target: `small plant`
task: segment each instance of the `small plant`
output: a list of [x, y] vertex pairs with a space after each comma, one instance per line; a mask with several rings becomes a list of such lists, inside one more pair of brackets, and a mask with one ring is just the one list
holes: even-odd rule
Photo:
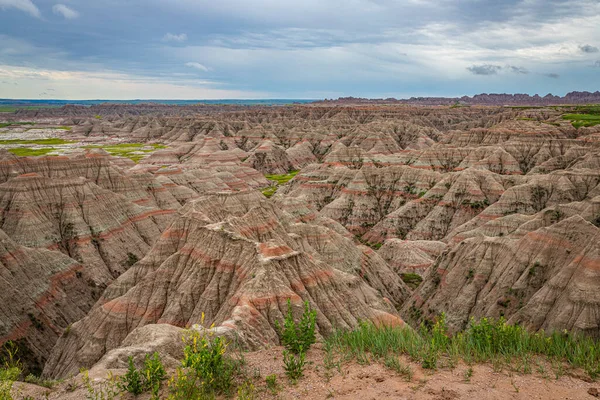
[[152, 400], [159, 400], [159, 391], [163, 380], [166, 380], [166, 372], [159, 355], [156, 351], [152, 356], [146, 355], [144, 363], [143, 375], [144, 389], [150, 391], [152, 395]]
[[3, 346], [1, 351], [2, 359], [0, 366], [0, 400], [12, 400], [13, 398], [11, 393], [14, 382], [18, 379], [22, 372], [22, 365], [18, 357], [18, 347], [13, 341], [7, 341]]
[[89, 376], [89, 371], [84, 369], [81, 370], [82, 376], [82, 380], [83, 384], [87, 391], [86, 398], [88, 400], [112, 400], [122, 391], [119, 387], [119, 383], [117, 378], [112, 375], [112, 373], [109, 373], [107, 379], [95, 387], [92, 384], [91, 380]]
[[129, 267], [133, 266], [133, 265], [139, 261], [139, 260], [138, 256], [130, 252], [128, 252], [127, 255], [126, 265]]
[[133, 361], [133, 357], [130, 356], [128, 360], [128, 368], [126, 374], [120, 378], [119, 386], [123, 390], [131, 393], [135, 395], [142, 394], [143, 390], [142, 374], [136, 368]]
[[291, 379], [292, 383], [296, 383], [299, 378], [303, 376], [304, 368], [306, 363], [305, 358], [305, 353], [301, 350], [296, 356], [291, 352], [285, 349], [283, 353], [284, 364], [284, 368], [286, 375]]
[[233, 388], [235, 376], [240, 375], [242, 362], [228, 357], [225, 353], [228, 345], [224, 338], [218, 337], [214, 338], [209, 334], [202, 334], [194, 329], [189, 336], [184, 338], [186, 345], [184, 349], [184, 356], [181, 365], [168, 383], [172, 393], [169, 398], [173, 400], [212, 397], [221, 394], [230, 395]]
[[256, 398], [255, 395], [255, 387], [251, 380], [246, 380], [242, 385], [238, 387], [238, 391], [237, 392], [238, 396], [238, 400], [253, 400]]
[[470, 367], [465, 371], [464, 376], [465, 382], [470, 382], [473, 375], [473, 369], [474, 368]]
[[51, 389], [61, 381], [43, 379], [35, 375], [31, 374], [27, 375], [24, 380], [25, 382], [33, 384]]
[[277, 381], [277, 376], [274, 374], [270, 375], [268, 375], [265, 379], [268, 390], [274, 395], [278, 393], [280, 389], [280, 387]]
[[315, 334], [316, 320], [316, 311], [311, 310], [308, 301], [304, 302], [304, 311], [299, 322], [295, 323], [292, 311], [291, 301], [288, 299], [288, 309], [282, 329], [278, 321], [275, 325], [280, 332], [282, 342], [286, 349], [297, 355], [308, 350], [313, 343], [314, 345], [316, 338]]
[[387, 355], [384, 360], [384, 365], [388, 368], [392, 370], [405, 377], [408, 382], [412, 381], [413, 373], [410, 367], [401, 363], [398, 356], [392, 355]]

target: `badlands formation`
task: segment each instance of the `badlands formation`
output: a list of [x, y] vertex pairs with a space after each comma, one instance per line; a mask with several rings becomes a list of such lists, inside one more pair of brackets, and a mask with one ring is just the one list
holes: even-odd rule
[[[74, 375], [83, 367], [123, 368], [128, 356], [157, 351], [166, 359], [177, 359], [182, 330], [202, 322], [213, 326], [216, 334], [234, 338], [248, 351], [281, 344], [275, 322], [282, 320], [289, 300], [298, 316], [305, 300], [317, 313], [318, 337], [328, 336], [336, 329], [355, 329], [361, 321], [416, 327], [445, 313], [451, 332], [464, 329], [471, 318], [504, 316], [510, 323], [519, 323], [533, 331], [571, 331], [600, 338], [600, 125], [579, 124], [567, 115], [588, 112], [574, 107], [433, 106], [354, 104], [346, 101], [277, 107], [126, 105], [69, 106], [4, 114], [0, 155], [0, 342], [16, 341], [29, 370], [55, 379]], [[299, 171], [288, 183], [281, 176]]]

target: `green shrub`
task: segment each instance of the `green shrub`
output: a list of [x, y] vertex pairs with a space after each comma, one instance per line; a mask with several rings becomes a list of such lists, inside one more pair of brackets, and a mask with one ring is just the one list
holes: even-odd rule
[[401, 276], [402, 281], [407, 284], [410, 288], [414, 290], [415, 289], [420, 285], [423, 280], [423, 279], [420, 275], [413, 273], [402, 273]]
[[135, 366], [133, 361], [133, 357], [130, 356], [128, 360], [128, 369], [125, 375], [120, 378], [119, 387], [123, 390], [131, 393], [135, 395], [141, 394], [144, 390], [143, 389], [142, 375]]
[[298, 379], [303, 376], [303, 373], [306, 362], [305, 359], [305, 353], [301, 350], [296, 356], [291, 352], [285, 349], [283, 353], [284, 365], [284, 369], [286, 374], [294, 384]]
[[184, 351], [184, 356], [181, 365], [169, 382], [171, 393], [170, 399], [191, 399], [215, 396], [219, 394], [230, 395], [233, 388], [235, 376], [239, 375], [242, 363], [229, 357], [225, 353], [228, 345], [224, 338], [214, 337], [194, 331], [184, 340], [186, 344]]
[[291, 352], [298, 355], [308, 350], [313, 343], [314, 345], [316, 338], [315, 334], [316, 320], [316, 311], [311, 310], [308, 301], [304, 302], [304, 311], [298, 324], [294, 320], [291, 303], [289, 298], [287, 304], [288, 308], [282, 328], [278, 322], [276, 322], [276, 327], [279, 331], [283, 345]]
[[152, 356], [146, 355], [144, 363], [143, 376], [144, 389], [151, 392], [153, 400], [159, 400], [159, 391], [163, 380], [166, 380], [166, 372], [159, 355], [156, 351]]
[[268, 390], [273, 394], [277, 394], [278, 393], [280, 389], [279, 385], [277, 381], [277, 376], [274, 374], [270, 375], [268, 375], [265, 379]]
[[13, 341], [7, 341], [2, 347], [0, 365], [0, 400], [12, 400], [13, 398], [11, 393], [14, 382], [22, 375], [22, 365], [18, 357], [18, 347]]

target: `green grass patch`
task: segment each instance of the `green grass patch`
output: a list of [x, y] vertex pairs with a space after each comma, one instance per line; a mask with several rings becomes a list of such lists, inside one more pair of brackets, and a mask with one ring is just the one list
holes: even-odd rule
[[600, 105], [591, 105], [589, 106], [585, 106], [575, 107], [575, 113], [566, 114], [562, 116], [563, 119], [571, 121], [572, 125], [576, 128], [585, 127], [590, 127], [595, 126], [600, 124]]
[[294, 170], [287, 174], [280, 174], [278, 175], [274, 174], [270, 174], [264, 175], [267, 179], [276, 183], [275, 186], [270, 186], [261, 190], [262, 193], [268, 198], [272, 197], [276, 192], [279, 186], [285, 184], [295, 177], [300, 171], [298, 170]]
[[[108, 145], [90, 145], [82, 147], [90, 149], [99, 148], [107, 151], [110, 155], [128, 158], [137, 163], [149, 153], [151, 153], [157, 150], [166, 148], [166, 145], [156, 144], [132, 143], [118, 143], [120, 144]], [[144, 149], [144, 147], [152, 147], [149, 149]]]
[[435, 369], [439, 367], [454, 367], [461, 358], [466, 364], [491, 362], [497, 368], [509, 367], [518, 372], [527, 373], [531, 372], [535, 357], [544, 358], [562, 371], [564, 364], [576, 369], [581, 368], [594, 380], [600, 375], [600, 342], [589, 337], [563, 332], [556, 332], [548, 335], [543, 332], [533, 333], [518, 325], [510, 325], [502, 318], [495, 320], [484, 318], [477, 322], [472, 319], [465, 331], [452, 335], [448, 333], [443, 313], [434, 324], [422, 325], [418, 331], [405, 328], [382, 326], [377, 327], [371, 323], [363, 323], [354, 331], [337, 331], [326, 339], [325, 348], [343, 355], [345, 359], [354, 359], [361, 363], [368, 363], [372, 360], [380, 361], [391, 355], [406, 355], [427, 369]]
[[19, 147], [15, 148], [8, 149], [6, 150], [15, 155], [24, 157], [27, 156], [44, 156], [56, 149], [52, 147], [38, 148], [33, 148]]
[[410, 288], [414, 290], [415, 289], [420, 285], [423, 280], [423, 279], [420, 275], [413, 273], [403, 273], [402, 275], [401, 273], [401, 278]]
[[55, 129], [57, 129], [71, 131], [72, 129], [72, 127], [68, 126], [59, 126], [54, 128]]
[[72, 141], [69, 141], [58, 138], [48, 138], [46, 139], [34, 139], [32, 140], [18, 139], [0, 140], [0, 145], [24, 144], [41, 145], [58, 145], [76, 143]]
[[277, 184], [282, 185], [288, 182], [292, 179], [300, 172], [298, 169], [287, 174], [276, 175], [272, 175], [268, 174], [264, 176], [269, 180], [277, 182]]
[[278, 188], [277, 186], [271, 186], [261, 190], [262, 194], [266, 196], [268, 198], [272, 197], [276, 192]]
[[35, 125], [35, 123], [33, 122], [8, 122], [6, 123], [0, 123], [0, 128], [3, 128], [11, 126], [20, 125]]

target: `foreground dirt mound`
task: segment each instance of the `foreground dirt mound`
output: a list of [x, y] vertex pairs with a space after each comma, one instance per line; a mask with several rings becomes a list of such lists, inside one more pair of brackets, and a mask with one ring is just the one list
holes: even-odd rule
[[486, 316], [500, 317], [504, 316], [512, 323], [518, 322], [533, 330], [560, 331], [564, 329], [600, 337], [600, 321], [598, 317], [600, 306], [600, 229], [577, 215], [551, 225], [505, 238], [497, 237], [478, 236], [462, 241], [451, 250], [445, 252], [425, 274], [423, 283], [403, 308], [403, 314], [418, 322], [442, 312], [446, 312], [449, 325], [455, 330], [464, 328], [472, 316], [477, 319]]
[[[291, 299], [295, 312], [301, 312], [302, 301], [308, 301], [317, 312], [318, 331], [323, 335], [337, 328], [353, 328], [362, 320], [403, 325], [390, 300], [385, 300], [367, 281], [369, 277], [384, 290], [391, 279], [394, 300], [401, 301], [409, 291], [391, 271], [386, 274], [384, 261], [371, 250], [365, 254], [360, 250], [354, 253], [356, 259], [338, 260], [331, 265], [323, 260], [332, 259], [329, 236], [334, 235], [333, 240], [351, 245], [350, 240], [330, 232], [323, 225], [312, 228], [296, 222], [256, 192], [240, 192], [200, 197], [183, 208], [177, 221], [167, 230], [146, 257], [109, 287], [101, 303], [96, 306], [87, 317], [73, 325], [70, 334], [62, 337], [45, 369], [47, 376], [64, 376], [77, 371], [82, 366], [91, 366], [108, 351], [118, 347], [132, 330], [150, 324], [169, 324], [182, 327], [198, 324], [204, 315], [206, 325], [215, 324], [219, 332], [235, 331], [239, 341], [247, 347], [253, 348], [279, 343], [279, 337], [274, 327], [276, 321], [281, 321], [287, 308], [286, 302]], [[366, 270], [360, 270], [364, 261]]]
[[84, 267], [72, 259], [56, 251], [29, 248], [18, 245], [0, 230], [0, 319], [0, 344], [10, 339], [19, 345], [21, 357], [30, 371], [39, 372], [59, 336], [65, 332], [71, 324], [84, 316], [101, 293], [84, 273]]

